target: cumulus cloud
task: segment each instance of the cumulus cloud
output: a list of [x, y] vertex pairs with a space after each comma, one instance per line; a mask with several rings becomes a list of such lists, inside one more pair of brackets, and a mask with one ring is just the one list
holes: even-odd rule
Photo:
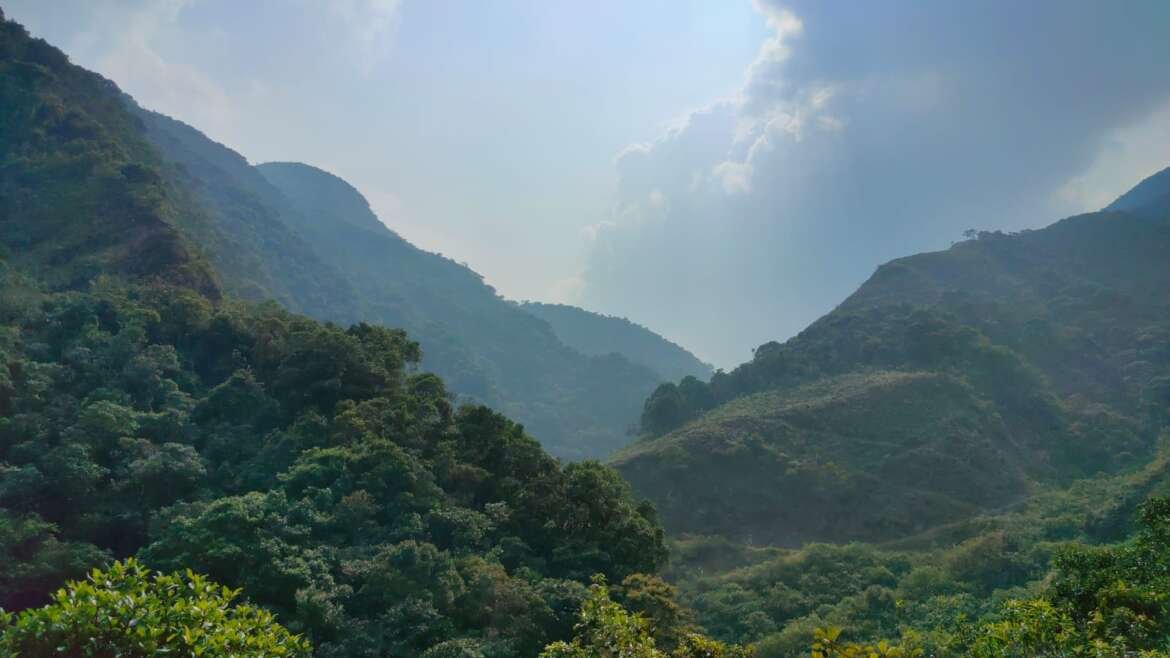
[[716, 165], [711, 172], [717, 177], [726, 193], [731, 195], [751, 192], [751, 180], [753, 172], [752, 166], [748, 163], [744, 162], [725, 161]]
[[[968, 227], [1012, 229], [1040, 226], [1104, 200], [1083, 191], [1116, 188], [1097, 184], [1106, 170], [1131, 172], [1170, 157], [1134, 147], [1170, 92], [1170, 7], [1158, 0], [1136, 0], [1122, 8], [1090, 0], [989, 1], [983, 2], [895, 0], [879, 5], [844, 5], [803, 0], [755, 0], [755, 6], [771, 30], [735, 98], [711, 103], [656, 139], [627, 148], [616, 160], [617, 185], [610, 227], [595, 243], [580, 295], [584, 302], [608, 312], [637, 318], [726, 366], [744, 360], [756, 344], [790, 336], [841, 300], [881, 262], [900, 255], [946, 246]], [[648, 202], [652, 189], [671, 202], [657, 209]]]
[[1136, 121], [1126, 124], [1109, 134], [1090, 167], [1082, 174], [1072, 178], [1056, 191], [1055, 202], [1073, 209], [1102, 208], [1133, 186], [1134, 182], [1170, 164], [1170, 96], [1156, 111]]

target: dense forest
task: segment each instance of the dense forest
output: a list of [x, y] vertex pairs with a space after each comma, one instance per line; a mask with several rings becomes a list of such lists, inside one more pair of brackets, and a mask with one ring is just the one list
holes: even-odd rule
[[[1019, 234], [974, 233], [948, 250], [889, 262], [838, 308], [786, 343], [764, 344], [738, 369], [714, 372], [684, 349], [631, 322], [562, 306], [508, 303], [468, 268], [416, 248], [381, 224], [357, 190], [330, 174], [296, 162], [254, 165], [190, 127], [147, 110], [0, 15], [0, 655], [161, 655], [632, 658], [1170, 655], [1170, 262], [1170, 169], [1146, 180], [1104, 210]], [[640, 437], [624, 436], [641, 408]], [[609, 454], [610, 464], [576, 458]]]
[[360, 323], [344, 328], [223, 295], [218, 277], [194, 239], [215, 225], [173, 180], [111, 83], [69, 64], [61, 53], [6, 21], [0, 43], [0, 106], [4, 107], [0, 219], [6, 249], [0, 273], [0, 513], [0, 608], [18, 610], [46, 603], [57, 586], [113, 559], [136, 555], [152, 569], [195, 569], [276, 613], [282, 623], [311, 641], [319, 655], [413, 655], [446, 645], [498, 655], [532, 655], [547, 643], [568, 636], [589, 578], [602, 573], [618, 584], [635, 572], [653, 572], [665, 559], [664, 539], [650, 508], [636, 503], [616, 473], [592, 461], [562, 466], [515, 424], [483, 406], [454, 406], [442, 380], [419, 369], [420, 347], [401, 330]]
[[[892, 651], [922, 650], [928, 655], [1069, 655], [1099, 644], [1101, 656], [1138, 648], [1166, 650], [1164, 552], [1163, 503], [1141, 501], [1170, 493], [1166, 475], [1170, 417], [1170, 281], [1170, 169], [1144, 181], [1101, 212], [1067, 219], [1040, 230], [1019, 233], [973, 232], [949, 250], [903, 258], [885, 265], [839, 307], [787, 342], [760, 345], [751, 361], [705, 382], [692, 377], [660, 386], [644, 405], [641, 438], [618, 453], [612, 461], [638, 492], [654, 501], [675, 544], [669, 574], [703, 626], [717, 637], [756, 643], [761, 655], [798, 655], [819, 637], [826, 655], [850, 655], [849, 640], [905, 639], [885, 645]], [[845, 628], [830, 642], [816, 629]], [[1024, 637], [1045, 623], [1049, 636]], [[995, 627], [1003, 639], [978, 639]], [[1005, 650], [1005, 641], [1037, 643]]]

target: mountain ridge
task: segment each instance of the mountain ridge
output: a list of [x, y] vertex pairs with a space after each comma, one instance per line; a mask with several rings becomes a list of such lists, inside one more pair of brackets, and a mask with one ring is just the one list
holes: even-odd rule
[[1131, 212], [1143, 212], [1164, 211], [1170, 208], [1170, 166], [1147, 177], [1102, 210], [1108, 211]]
[[[937, 471], [962, 466], [953, 453], [958, 446], [1000, 445], [966, 455], [965, 460], [989, 477], [967, 487], [967, 499], [977, 501], [980, 490], [1011, 485], [992, 465], [1022, 466], [1027, 476], [1011, 488], [1013, 492], [1137, 466], [1147, 459], [1165, 422], [1164, 400], [1170, 402], [1170, 303], [1163, 292], [1170, 288], [1170, 213], [1161, 210], [1159, 185], [1170, 187], [1164, 172], [1141, 184], [1122, 199], [1146, 199], [1123, 212], [1108, 210], [1071, 217], [1041, 229], [1011, 234], [983, 232], [946, 250], [905, 257], [887, 263], [835, 309], [785, 343], [770, 342], [756, 349], [752, 360], [705, 383], [692, 380], [663, 385], [646, 401], [642, 438], [613, 457], [612, 462], [641, 493], [655, 502], [671, 532], [703, 532], [706, 527], [736, 539], [750, 538], [792, 546], [808, 541], [881, 541], [915, 529], [897, 526], [898, 519], [930, 516], [906, 511], [897, 496], [851, 495], [851, 479], [877, 473], [895, 481], [929, 481]], [[879, 405], [882, 378], [888, 373], [929, 372], [966, 381], [970, 412], [957, 427], [935, 426], [930, 410], [914, 411], [911, 399]], [[802, 447], [814, 431], [792, 427], [778, 412], [776, 395], [823, 385], [824, 420], [860, 413], [857, 428], [820, 438], [838, 448], [820, 453]], [[936, 427], [936, 447], [895, 469], [899, 451], [891, 448], [880, 463], [867, 463], [857, 451], [867, 439], [900, 422], [907, 432]], [[744, 436], [761, 448], [737, 464], [758, 477], [735, 480], [728, 465], [711, 479], [717, 459], [727, 463], [738, 429], [755, 427]], [[846, 397], [832, 385], [845, 376], [870, 381], [868, 395]], [[793, 462], [813, 471], [823, 484], [805, 486], [785, 478]], [[771, 524], [788, 509], [813, 508], [806, 518]], [[727, 496], [694, 491], [686, 483], [702, 481]], [[761, 491], [788, 491], [787, 497], [752, 496], [752, 484]], [[1002, 440], [980, 425], [1005, 427]], [[888, 531], [865, 526], [874, 521], [893, 523]], [[844, 479], [833, 485], [831, 474], [841, 469]], [[976, 512], [957, 512], [947, 524]]]
[[616, 352], [655, 371], [665, 382], [691, 376], [707, 379], [714, 372], [712, 367], [681, 346], [628, 319], [593, 312], [570, 305], [527, 301], [520, 304], [522, 309], [548, 322], [561, 340], [584, 354], [595, 356]]
[[627, 441], [627, 429], [636, 422], [640, 399], [660, 381], [660, 376], [620, 355], [584, 355], [563, 344], [546, 322], [502, 299], [476, 272], [443, 257], [418, 249], [379, 222], [358, 190], [330, 173], [300, 163], [268, 163], [252, 166], [240, 155], [181, 122], [133, 106], [148, 128], [147, 135], [179, 169], [180, 183], [199, 193], [198, 201], [218, 223], [204, 234], [229, 290], [249, 300], [275, 298], [286, 307], [321, 319], [347, 323], [363, 319], [406, 328], [423, 341], [423, 366], [445, 376], [452, 390], [472, 401], [486, 402], [522, 420], [554, 453], [567, 458], [602, 457]]
[[[61, 52], [6, 20], [0, 29], [0, 331], [0, 654], [38, 656], [66, 652], [155, 654], [164, 647], [220, 655], [226, 645], [165, 633], [159, 620], [198, 615], [203, 639], [223, 629], [225, 609], [252, 616], [260, 606], [301, 637], [295, 650], [267, 642], [275, 625], [266, 611], [253, 625], [232, 626], [230, 643], [248, 656], [267, 648], [298, 656], [534, 656], [552, 642], [568, 640], [594, 573], [619, 583], [635, 572], [653, 572], [667, 558], [663, 535], [651, 508], [634, 499], [618, 474], [594, 461], [561, 463], [518, 424], [485, 406], [455, 404], [442, 379], [419, 368], [420, 346], [402, 330], [358, 321], [342, 327], [281, 308], [260, 285], [292, 293], [266, 250], [309, 245], [263, 199], [276, 193], [243, 162], [192, 133], [175, 135], [183, 162], [163, 157], [144, 136], [178, 128], [133, 109], [114, 84], [71, 64]], [[130, 557], [148, 569], [188, 574], [178, 592], [143, 586], [157, 597], [116, 592], [98, 569]], [[90, 625], [45, 604], [64, 602], [70, 588], [81, 588]], [[17, 638], [37, 614], [62, 635], [38, 626], [23, 643]], [[278, 244], [252, 242], [230, 252], [234, 240], [269, 237]], [[195, 589], [219, 592], [216, 600], [183, 596]], [[252, 289], [268, 301], [243, 300], [236, 292]]]

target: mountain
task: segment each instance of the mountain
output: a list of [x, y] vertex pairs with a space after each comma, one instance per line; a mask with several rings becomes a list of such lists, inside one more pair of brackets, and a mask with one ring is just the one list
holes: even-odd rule
[[[1107, 209], [1019, 235], [984, 233], [951, 249], [889, 263], [836, 310], [787, 343], [767, 343], [736, 371], [659, 386], [643, 406], [644, 437], [616, 459], [640, 488], [656, 495], [672, 528], [724, 535], [674, 537], [669, 546], [654, 512], [613, 470], [593, 461], [563, 464], [505, 416], [480, 405], [455, 406], [444, 380], [419, 368], [423, 348], [402, 330], [365, 322], [320, 322], [280, 305], [337, 318], [396, 313], [435, 332], [451, 322], [450, 354], [461, 354], [464, 295], [489, 300], [475, 274], [419, 251], [381, 227], [352, 186], [303, 164], [254, 166], [188, 127], [142, 110], [101, 77], [83, 70], [0, 16], [0, 654], [176, 650], [268, 646], [287, 627], [322, 656], [500, 657], [610, 655], [780, 658], [809, 655], [1163, 655], [1170, 628], [1165, 592], [1170, 556], [1170, 442], [1170, 393], [1167, 177], [1154, 177]], [[496, 297], [513, 315], [484, 300], [485, 323], [551, 342], [518, 357], [587, 359], [526, 310]], [[729, 539], [792, 545], [817, 537], [851, 541], [790, 549], [741, 545]], [[516, 355], [492, 339], [484, 367]], [[603, 355], [598, 387], [626, 360]], [[347, 264], [346, 254], [365, 254], [388, 262]], [[426, 300], [427, 293], [452, 295], [461, 302]], [[753, 647], [724, 646], [697, 632]], [[202, 618], [191, 639], [181, 625]], [[147, 578], [145, 567], [179, 576]]]
[[[91, 570], [132, 555], [151, 568], [184, 573], [190, 587], [224, 596], [195, 612], [214, 633], [231, 597], [264, 607], [323, 656], [534, 656], [550, 642], [571, 639], [575, 619], [595, 573], [621, 584], [634, 573], [653, 572], [666, 560], [663, 534], [650, 507], [636, 501], [616, 473], [592, 460], [562, 465], [514, 422], [485, 406], [455, 406], [442, 379], [419, 369], [420, 346], [400, 329], [360, 322], [344, 327], [293, 313], [274, 303], [241, 300], [240, 293], [285, 295], [317, 310], [353, 308], [335, 287], [347, 281], [281, 213], [295, 209], [263, 176], [221, 147], [132, 106], [113, 84], [68, 62], [65, 55], [0, 16], [0, 355], [0, 647], [25, 631], [43, 648], [6, 654], [45, 655], [46, 629], [9, 614], [45, 604], [53, 596], [69, 610], [47, 609], [43, 619], [74, 637], [79, 651], [108, 655], [121, 639], [143, 656], [160, 643], [195, 643], [172, 634], [162, 641], [160, 615], [189, 619], [192, 607], [157, 609], [158, 600], [186, 606], [181, 592], [165, 591], [149, 603], [110, 590]], [[308, 259], [303, 279], [285, 279], [295, 264], [270, 260], [286, 247]], [[79, 611], [61, 587], [89, 575], [95, 582], [73, 586], [86, 602]], [[230, 642], [253, 649], [264, 645], [235, 626]], [[500, 301], [557, 345], [546, 325]], [[116, 622], [95, 613], [98, 596], [117, 609]], [[163, 132], [175, 138], [168, 157], [155, 148]], [[98, 621], [102, 630], [78, 623], [74, 612]]]
[[1151, 215], [1170, 212], [1170, 166], [1150, 176], [1105, 208], [1106, 211], [1129, 212]]
[[628, 441], [628, 429], [636, 424], [640, 402], [664, 378], [634, 358], [612, 353], [586, 355], [559, 340], [549, 324], [500, 297], [476, 272], [447, 258], [418, 249], [381, 223], [359, 192], [343, 180], [311, 166], [295, 163], [269, 163], [253, 167], [241, 156], [176, 120], [142, 109], [127, 98], [128, 106], [144, 125], [146, 137], [171, 167], [174, 186], [190, 192], [192, 204], [211, 220], [196, 234], [230, 294], [253, 300], [274, 299], [291, 310], [341, 324], [362, 320], [403, 328], [422, 342], [423, 367], [443, 376], [452, 391], [469, 401], [486, 403], [516, 418], [554, 454], [571, 459], [605, 456]]
[[584, 355], [560, 341], [548, 324], [503, 299], [472, 270], [451, 260], [416, 248], [378, 222], [365, 199], [344, 181], [318, 169], [297, 163], [268, 163], [257, 169], [290, 200], [304, 222], [297, 228], [312, 241], [325, 260], [346, 274], [366, 306], [363, 318], [405, 328], [422, 341], [425, 366], [449, 379], [453, 390], [496, 407], [517, 418], [555, 454], [569, 458], [602, 457], [628, 441], [627, 433], [637, 417], [639, 392], [650, 392], [662, 377], [619, 354]]
[[14, 23], [0, 21], [5, 50], [1, 52], [0, 121], [0, 235], [6, 260], [33, 273], [53, 288], [75, 287], [101, 274], [117, 274], [187, 285], [213, 297], [219, 294], [218, 278], [188, 233], [207, 222], [198, 212], [176, 202], [180, 192], [158, 181], [159, 158], [139, 132], [135, 120], [124, 112], [116, 88], [106, 79], [70, 65], [64, 54], [42, 41], [26, 39], [22, 28]]
[[687, 350], [644, 327], [626, 319], [591, 312], [569, 305], [526, 302], [520, 305], [526, 311], [548, 322], [560, 340], [583, 354], [595, 356], [617, 353], [634, 362], [647, 367], [657, 373], [662, 381], [674, 381], [689, 376], [706, 379], [712, 375], [712, 366], [701, 361]]
[[760, 345], [751, 361], [706, 383], [694, 381], [663, 385], [647, 401], [642, 425], [648, 435], [618, 454], [613, 462], [639, 493], [653, 499], [671, 532], [716, 533], [746, 542], [799, 545], [809, 541], [887, 540], [1022, 502], [1037, 488], [1144, 464], [1164, 428], [1170, 393], [1170, 297], [1170, 213], [1161, 205], [1170, 189], [1165, 171], [1138, 186], [1104, 211], [1068, 218], [1044, 229], [1011, 234], [984, 232], [945, 251], [902, 258], [886, 264], [841, 305], [788, 342]]

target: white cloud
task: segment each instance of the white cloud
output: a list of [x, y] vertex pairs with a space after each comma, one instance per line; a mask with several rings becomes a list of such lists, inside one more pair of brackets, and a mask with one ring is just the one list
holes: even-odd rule
[[[121, 22], [119, 38], [110, 42], [93, 64], [99, 72], [117, 81], [145, 107], [182, 119], [214, 135], [231, 134], [238, 119], [238, 106], [232, 95], [210, 77], [194, 66], [164, 56], [160, 48], [171, 36], [181, 11], [193, 4], [195, 0], [162, 0], [158, 2], [126, 6], [124, 13], [103, 15], [106, 20]], [[80, 42], [92, 44], [109, 36], [109, 26], [92, 26], [78, 37]], [[256, 93], [263, 93], [261, 86], [255, 86]]]
[[[1170, 160], [1170, 83], [1164, 63], [1170, 60], [1166, 6], [1159, 0], [1134, 0], [1123, 13], [1092, 0], [1039, 0], [1023, 4], [1002, 0], [974, 3], [902, 0], [845, 7], [813, 0], [756, 0], [755, 5], [770, 29], [734, 100], [717, 102], [692, 113], [658, 138], [626, 148], [616, 160], [617, 191], [606, 240], [596, 240], [584, 277], [583, 302], [606, 312], [638, 318], [729, 367], [744, 359], [753, 345], [790, 336], [841, 300], [885, 259], [946, 246], [968, 227], [1014, 229], [1046, 225], [1068, 211], [1099, 207]], [[655, 189], [671, 201], [658, 209], [646, 201]]]
[[713, 168], [712, 172], [719, 180], [724, 191], [728, 194], [744, 194], [750, 192], [752, 188], [752, 166], [747, 163], [724, 161]]
[[98, 3], [87, 0], [55, 0], [51, 2], [32, 0], [11, 0], [14, 18], [25, 23], [33, 33], [61, 47], [74, 62], [110, 78], [144, 106], [191, 123], [230, 144], [238, 133], [242, 103], [266, 96], [270, 91], [260, 82], [241, 75], [238, 87], [227, 88], [201, 67], [189, 54], [213, 51], [221, 45], [224, 33], [217, 29], [196, 29], [182, 23], [189, 10], [201, 8], [207, 0], [124, 0]]
[[1083, 172], [1072, 178], [1055, 192], [1057, 203], [1067, 207], [1069, 213], [1087, 212], [1102, 208], [1130, 189], [1137, 181], [1170, 165], [1170, 97], [1158, 109], [1137, 121], [1125, 125], [1110, 134], [1090, 166]]

